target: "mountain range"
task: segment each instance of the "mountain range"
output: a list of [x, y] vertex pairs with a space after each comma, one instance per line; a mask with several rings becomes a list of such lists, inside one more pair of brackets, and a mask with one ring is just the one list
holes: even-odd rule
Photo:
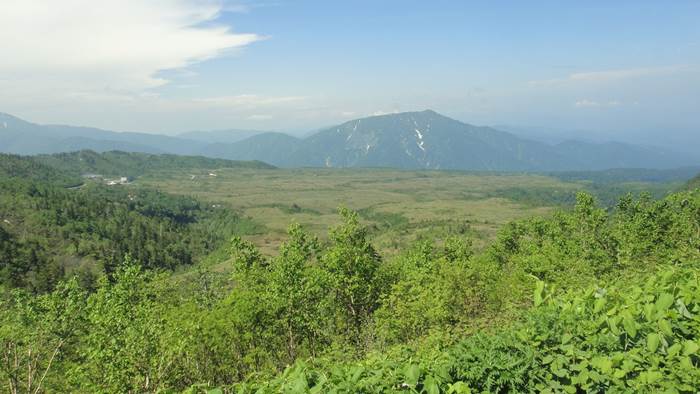
[[519, 137], [514, 134], [489, 127], [476, 126], [458, 121], [429, 110], [375, 116], [353, 120], [321, 130], [302, 138], [281, 133], [247, 130], [198, 131], [171, 136], [142, 133], [116, 132], [93, 128], [34, 124], [0, 112], [0, 152], [30, 155], [74, 151], [88, 149], [100, 152], [115, 150], [133, 152], [196, 155], [235, 160], [258, 160], [282, 167], [386, 167], [410, 169], [484, 170], [491, 171], [548, 171], [597, 170], [613, 168], [673, 168], [700, 164], [700, 158], [659, 148], [614, 142], [599, 143], [570, 140], [554, 144]]

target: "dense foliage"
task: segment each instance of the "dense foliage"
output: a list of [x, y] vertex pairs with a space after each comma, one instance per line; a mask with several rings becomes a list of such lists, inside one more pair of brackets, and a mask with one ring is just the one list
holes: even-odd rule
[[433, 350], [418, 357], [411, 349], [402, 349], [389, 355], [374, 354], [360, 362], [344, 364], [298, 362], [273, 380], [236, 385], [234, 389], [244, 392], [412, 392], [439, 393], [504, 392], [694, 392], [700, 383], [698, 332], [700, 328], [697, 316], [700, 311], [700, 284], [694, 270], [669, 268], [667, 272], [650, 275], [642, 285], [628, 285], [590, 288], [585, 291], [553, 298], [546, 292], [543, 282], [539, 282], [535, 294], [535, 309], [528, 313], [523, 322], [495, 333], [473, 335], [446, 348]]
[[268, 169], [274, 167], [258, 161], [238, 161], [208, 158], [200, 156], [183, 156], [168, 154], [157, 155], [144, 153], [113, 151], [98, 153], [87, 150], [83, 151], [34, 156], [34, 160], [38, 162], [67, 173], [82, 175], [87, 173], [111, 176], [123, 176], [136, 177], [151, 171], [162, 170], [205, 168], [217, 169], [222, 168], [245, 168]]
[[77, 174], [69, 174], [30, 158], [14, 155], [0, 153], [0, 179], [16, 178], [31, 181], [48, 183], [53, 185], [64, 186], [76, 186], [81, 184], [82, 182]]
[[548, 172], [547, 174], [565, 181], [582, 181], [603, 184], [614, 184], [635, 182], [644, 183], [683, 182], [699, 173], [700, 168], [696, 167], [685, 167], [670, 169], [628, 168], [617, 168], [598, 171], [570, 171]]
[[688, 189], [691, 190], [696, 189], [700, 189], [700, 175], [698, 175], [688, 182]]
[[49, 291], [59, 280], [77, 275], [83, 286], [91, 287], [101, 272], [110, 274], [128, 253], [146, 268], [171, 270], [179, 266], [189, 265], [220, 247], [231, 235], [247, 233], [257, 230], [254, 223], [231, 212], [187, 197], [170, 195], [155, 191], [136, 187], [109, 187], [91, 182], [79, 188], [68, 189], [64, 186], [71, 176], [26, 158], [7, 156], [0, 160], [7, 172], [0, 181], [0, 283], [10, 287], [22, 287], [36, 291]]
[[[331, 230], [326, 243], [293, 224], [288, 238], [274, 258], [264, 257], [252, 244], [234, 236], [230, 249], [233, 276], [213, 288], [212, 273], [193, 273], [186, 291], [173, 279], [146, 269], [152, 256], [131, 257], [114, 268], [110, 278], [100, 276], [94, 290], [83, 288], [75, 279], [60, 283], [53, 291], [36, 297], [21, 290], [6, 291], [0, 308], [1, 380], [10, 391], [113, 392], [203, 391], [217, 387], [232, 392], [496, 392], [693, 392], [700, 383], [698, 334], [700, 310], [700, 191], [675, 194], [663, 200], [622, 198], [612, 214], [597, 206], [592, 196], [579, 193], [574, 210], [558, 212], [550, 218], [535, 218], [514, 222], [502, 229], [496, 241], [482, 252], [474, 252], [469, 240], [461, 237], [419, 242], [396, 258], [384, 259], [374, 248], [356, 213], [341, 209], [342, 224]], [[132, 208], [144, 214], [152, 204]], [[0, 242], [8, 242], [5, 234], [0, 232]]]

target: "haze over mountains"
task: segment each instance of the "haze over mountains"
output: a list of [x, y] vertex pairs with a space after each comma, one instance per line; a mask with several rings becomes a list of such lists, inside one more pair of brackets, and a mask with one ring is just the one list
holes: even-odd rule
[[633, 145], [616, 142], [596, 143], [570, 140], [555, 144], [526, 139], [494, 128], [475, 126], [452, 119], [430, 110], [368, 117], [354, 120], [316, 132], [302, 139], [281, 133], [246, 130], [197, 131], [182, 134], [177, 137], [142, 133], [116, 132], [92, 128], [34, 124], [6, 114], [0, 114], [0, 152], [26, 154], [55, 153], [88, 149], [100, 152], [114, 150], [150, 153], [167, 153], [239, 160], [258, 160], [282, 167], [387, 167], [411, 169], [487, 170], [498, 171], [535, 171], [596, 170], [612, 168], [673, 168], [700, 164], [700, 158], [659, 148]]

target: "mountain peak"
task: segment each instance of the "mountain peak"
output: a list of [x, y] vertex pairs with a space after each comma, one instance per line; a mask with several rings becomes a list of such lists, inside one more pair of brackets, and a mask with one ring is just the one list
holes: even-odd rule
[[345, 122], [346, 123], [351, 123], [356, 122], [359, 120], [365, 120], [375, 118], [381, 118], [385, 119], [390, 118], [398, 118], [417, 117], [425, 119], [439, 118], [457, 121], [439, 113], [431, 109], [424, 109], [426, 110], [414, 111], [395, 112], [389, 113], [379, 113], [361, 118], [355, 119]]

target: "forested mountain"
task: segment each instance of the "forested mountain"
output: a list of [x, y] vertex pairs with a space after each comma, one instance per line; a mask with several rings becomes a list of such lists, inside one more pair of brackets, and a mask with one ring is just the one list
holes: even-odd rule
[[591, 169], [626, 168], [663, 168], [680, 167], [692, 164], [697, 165], [698, 161], [694, 161], [686, 155], [660, 148], [639, 146], [615, 142], [597, 143], [574, 141], [565, 141], [554, 146], [555, 151], [573, 163], [578, 163], [582, 166], [586, 165]]
[[0, 113], [0, 152], [29, 155], [34, 154], [46, 154], [88, 149], [101, 152], [115, 150], [152, 153], [195, 154], [197, 150], [207, 145], [206, 143], [160, 135], [141, 133], [113, 132], [94, 128], [53, 125], [40, 125], [28, 122], [7, 114]]
[[151, 153], [168, 153], [186, 155], [200, 155], [235, 160], [258, 160], [285, 167], [389, 167], [409, 169], [429, 169], [533, 171], [599, 170], [613, 168], [673, 168], [700, 164], [700, 158], [652, 147], [644, 147], [619, 143], [592, 143], [577, 141], [568, 141], [553, 145], [520, 138], [510, 133], [487, 127], [473, 126], [444, 116], [430, 110], [375, 116], [354, 120], [322, 130], [300, 139], [285, 134], [235, 130], [186, 133], [176, 137], [139, 133], [122, 133], [90, 128], [33, 124], [5, 114], [0, 114], [0, 151], [22, 154], [53, 153], [88, 149], [100, 152], [115, 150]]
[[546, 146], [515, 138], [508, 134], [491, 129], [475, 127], [458, 122], [431, 111], [378, 116], [347, 122], [339, 126], [322, 131], [305, 139], [298, 150], [289, 156], [286, 166], [349, 167], [380, 167], [452, 169], [495, 170], [556, 168], [564, 163], [564, 159], [545, 154]]
[[567, 171], [549, 172], [547, 174], [566, 181], [586, 181], [605, 184], [627, 182], [686, 182], [700, 172], [700, 166], [694, 166], [690, 167], [683, 167], [671, 169], [616, 168], [612, 169], [597, 171]]
[[588, 143], [573, 141], [552, 145], [519, 138], [512, 134], [487, 127], [474, 126], [451, 119], [430, 110], [413, 112], [375, 116], [351, 121], [318, 132], [299, 141], [291, 138], [263, 138], [259, 135], [231, 145], [216, 152], [219, 157], [250, 159], [255, 158], [265, 161], [269, 158], [274, 159], [273, 164], [288, 167], [388, 167], [412, 169], [445, 169], [468, 170], [525, 171], [597, 170], [612, 168], [671, 168], [697, 164], [700, 160], [660, 149], [634, 146], [620, 143]]
[[283, 165], [288, 163], [287, 158], [290, 154], [298, 149], [301, 144], [301, 140], [286, 134], [269, 132], [267, 133], [262, 133], [232, 144], [213, 144], [207, 147], [202, 153], [208, 156], [224, 158], [229, 159], [234, 157], [238, 160], [258, 160], [275, 165]]
[[15, 179], [20, 179], [25, 181], [42, 182], [60, 186], [73, 186], [81, 184], [80, 174], [74, 172], [72, 173], [52, 167], [32, 158], [15, 155], [4, 154], [0, 153], [0, 179], [4, 180]]
[[182, 133], [177, 135], [178, 138], [189, 140], [204, 142], [208, 144], [229, 144], [237, 142], [256, 135], [265, 133], [267, 131], [234, 129], [229, 129], [227, 130], [199, 131], [193, 131]]
[[264, 169], [274, 168], [268, 164], [257, 161], [236, 161], [210, 158], [199, 156], [181, 156], [169, 154], [152, 155], [152, 154], [115, 151], [100, 153], [92, 151], [77, 151], [79, 152], [62, 153], [50, 155], [40, 155], [32, 157], [32, 160], [46, 165], [51, 168], [61, 170], [71, 174], [81, 175], [86, 174], [97, 174], [115, 176], [129, 176], [133, 177], [141, 175], [149, 171], [183, 169], [249, 168]]
[[47, 291], [63, 278], [77, 275], [85, 286], [91, 286], [101, 273], [111, 273], [128, 254], [146, 268], [171, 270], [177, 267], [189, 265], [220, 247], [231, 235], [256, 230], [256, 224], [216, 205], [202, 203], [192, 198], [173, 195], [133, 186], [109, 187], [97, 182], [87, 182], [80, 188], [66, 188], [82, 184], [81, 174], [100, 171], [104, 174], [139, 176], [151, 170], [164, 169], [244, 167], [267, 168], [266, 164], [233, 162], [197, 157], [176, 159], [172, 156], [161, 156], [116, 152], [101, 154], [88, 151], [54, 156], [28, 157], [0, 154], [0, 286], [21, 287], [37, 291]]

